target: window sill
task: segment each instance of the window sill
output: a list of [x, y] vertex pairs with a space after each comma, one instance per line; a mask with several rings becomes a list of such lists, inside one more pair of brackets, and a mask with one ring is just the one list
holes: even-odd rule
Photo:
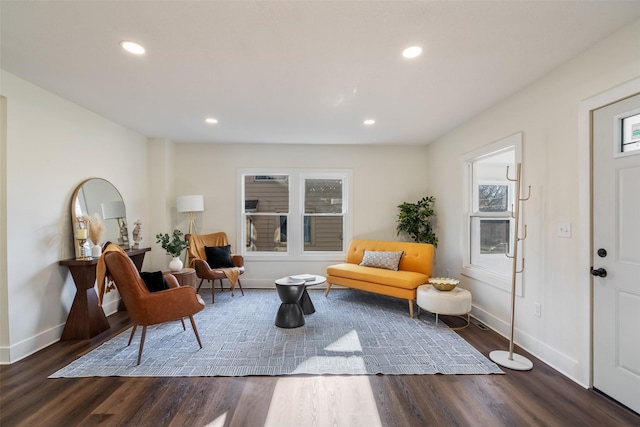
[[[465, 276], [479, 281], [488, 285], [507, 292], [511, 292], [512, 282], [510, 276], [501, 274], [471, 266], [463, 266], [461, 274]], [[522, 296], [522, 287], [521, 280], [518, 278], [516, 285], [516, 295]]]

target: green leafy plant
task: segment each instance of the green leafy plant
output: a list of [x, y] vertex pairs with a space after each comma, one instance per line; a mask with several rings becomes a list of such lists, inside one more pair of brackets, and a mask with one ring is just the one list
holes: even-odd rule
[[175, 229], [170, 237], [168, 234], [157, 233], [156, 236], [157, 240], [156, 243], [160, 243], [162, 247], [168, 255], [175, 257], [179, 257], [183, 250], [188, 247], [188, 242], [182, 238], [183, 234], [179, 229]]
[[397, 235], [404, 233], [408, 234], [415, 242], [422, 243], [430, 243], [437, 247], [438, 238], [433, 231], [431, 220], [435, 215], [432, 205], [435, 201], [435, 197], [429, 196], [425, 196], [416, 203], [411, 203], [405, 202], [398, 205], [399, 211], [397, 223]]

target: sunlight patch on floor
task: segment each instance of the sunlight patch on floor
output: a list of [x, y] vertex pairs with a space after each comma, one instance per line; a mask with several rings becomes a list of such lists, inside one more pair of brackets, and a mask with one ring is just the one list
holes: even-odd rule
[[343, 352], [362, 352], [362, 349], [358, 335], [356, 331], [352, 329], [352, 331], [335, 341], [324, 349], [328, 351]]
[[298, 365], [292, 374], [302, 374], [310, 372], [326, 372], [333, 367], [344, 371], [366, 373], [366, 367], [363, 358], [358, 356], [350, 356], [346, 357], [342, 356], [313, 356]]
[[[382, 426], [372, 389], [368, 377], [364, 376], [316, 376], [314, 377], [298, 377], [282, 378], [278, 380], [274, 390], [266, 420], [264, 425], [276, 427], [299, 426], [356, 426], [371, 427]], [[361, 356], [352, 355], [348, 356], [319, 356], [311, 357], [297, 367], [302, 368], [310, 364], [334, 366], [338, 364], [360, 364], [364, 369], [364, 360]], [[363, 352], [357, 332], [354, 330], [346, 334], [326, 347], [325, 350], [346, 353]]]
[[[296, 367], [292, 374], [303, 373], [312, 371], [319, 372], [326, 372], [326, 368], [339, 367], [344, 367], [344, 370], [350, 372], [366, 372], [365, 360], [359, 355], [363, 352], [357, 332], [353, 330], [328, 345], [324, 350], [339, 353], [346, 353], [345, 355], [335, 356], [316, 356], [310, 357]], [[357, 355], [352, 353], [360, 353]]]
[[277, 382], [264, 426], [269, 427], [310, 426], [349, 426], [376, 427], [382, 425], [368, 377], [364, 376], [318, 376], [314, 377], [302, 377], [282, 378]]
[[224, 427], [226, 421], [227, 415], [226, 411], [225, 413], [221, 415], [211, 422], [205, 425], [205, 427]]

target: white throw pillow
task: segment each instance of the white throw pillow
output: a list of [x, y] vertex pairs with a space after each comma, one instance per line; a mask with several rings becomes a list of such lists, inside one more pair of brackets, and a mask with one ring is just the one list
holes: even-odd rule
[[365, 250], [362, 262], [358, 265], [364, 266], [380, 268], [392, 270], [397, 271], [399, 268], [399, 263], [401, 258], [403, 254], [403, 251], [395, 252], [373, 251], [369, 251]]

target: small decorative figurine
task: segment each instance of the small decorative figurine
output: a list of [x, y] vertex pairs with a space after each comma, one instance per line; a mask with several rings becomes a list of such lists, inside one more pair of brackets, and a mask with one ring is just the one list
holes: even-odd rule
[[140, 247], [140, 243], [143, 239], [141, 228], [142, 222], [138, 219], [134, 222], [135, 226], [132, 233], [134, 242], [133, 249], [139, 249]]

